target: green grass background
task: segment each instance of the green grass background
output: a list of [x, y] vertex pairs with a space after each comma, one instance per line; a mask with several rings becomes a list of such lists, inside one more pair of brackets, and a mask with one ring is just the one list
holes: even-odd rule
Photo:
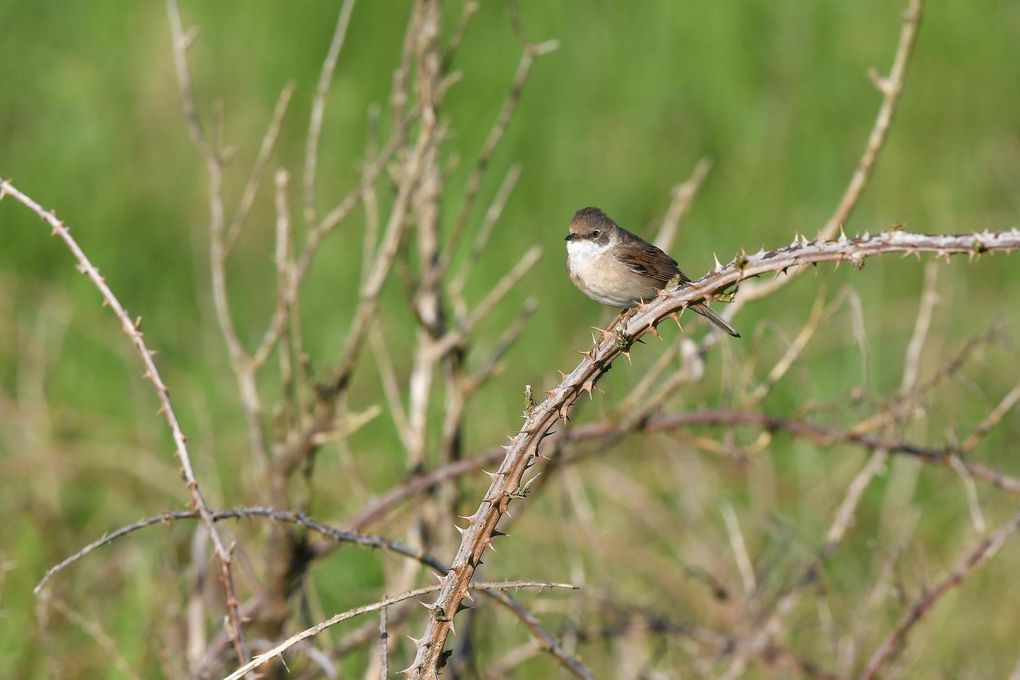
[[[715, 164], [672, 250], [693, 277], [739, 250], [787, 244], [796, 230], [812, 235], [831, 213], [856, 163], [880, 102], [865, 72], [890, 65], [904, 7], [901, 2], [556, 2], [522, 2], [522, 22], [530, 40], [559, 39], [562, 48], [539, 61], [485, 182], [474, 225], [509, 165], [519, 162], [523, 174], [469, 289], [475, 301], [534, 243], [545, 255], [504, 307], [480, 329], [479, 346], [490, 347], [524, 296], [538, 296], [540, 307], [503, 373], [481, 394], [468, 431], [468, 450], [489, 446], [516, 427], [523, 383], [551, 387], [605, 313], [571, 287], [563, 271], [562, 235], [574, 209], [597, 204], [629, 229], [649, 236], [668, 203], [670, 189], [705, 156]], [[204, 175], [183, 123], [162, 2], [0, 2], [0, 175], [60, 214], [132, 313], [141, 315], [192, 441], [200, 480], [215, 501], [237, 505], [253, 499], [243, 421], [208, 293]], [[46, 567], [109, 528], [186, 502], [157, 406], [111, 316], [65, 250], [31, 214], [9, 200], [0, 204], [0, 590], [0, 676], [42, 677], [50, 661], [72, 677], [119, 677], [96, 642], [64, 624], [47, 638], [37, 629], [31, 587]], [[1001, 0], [933, 4], [927, 9], [900, 109], [876, 172], [846, 231], [876, 231], [898, 223], [917, 231], [948, 232], [1016, 226], [1020, 195], [1020, 4]], [[236, 201], [279, 91], [289, 79], [297, 84], [273, 165], [290, 168], [297, 189], [309, 105], [335, 20], [336, 3], [183, 3], [184, 22], [202, 29], [190, 58], [204, 118], [222, 100], [225, 137], [237, 154], [227, 173], [228, 206]], [[857, 272], [825, 267], [738, 318], [746, 340], [710, 357], [707, 384], [681, 406], [718, 405], [721, 362], [760, 378], [803, 322], [820, 285], [832, 294], [849, 284], [862, 296], [868, 362], [863, 364], [846, 313], [826, 323], [799, 370], [766, 401], [766, 411], [784, 414], [807, 402], [840, 403], [857, 384], [887, 395], [897, 387], [922, 280], [922, 264], [889, 258]], [[696, 477], [698, 492], [664, 483], [654, 458], [638, 456], [628, 469], [670, 513], [698, 503], [707, 526], [721, 533], [717, 504], [732, 501], [747, 519], [755, 553], [765, 557], [791, 535], [809, 543], [824, 530], [834, 496], [863, 460], [848, 450], [834, 457], [785, 441], [761, 468]], [[146, 630], [160, 625], [161, 584], [186, 556], [188, 530], [151, 529], [60, 577], [61, 593], [104, 625], [126, 657], [147, 676], [160, 668]], [[356, 8], [327, 109], [321, 148], [320, 206], [338, 199], [357, 179], [368, 105], [386, 102], [409, 3], [365, 1]], [[878, 572], [875, 546], [894, 534], [900, 504], [921, 516], [911, 546], [925, 557], [915, 568], [935, 578], [974, 537], [958, 479], [921, 473], [917, 487], [896, 488], [896, 468], [867, 496], [857, 528], [832, 566], [832, 588], [851, 601]], [[484, 2], [453, 65], [464, 72], [441, 111], [455, 131], [444, 153], [458, 159], [442, 209], [451, 223], [474, 158], [504, 98], [520, 52], [503, 2]], [[1002, 607], [1004, 593], [1020, 598], [1014, 575], [1020, 553], [1012, 546], [929, 623], [924, 669], [1002, 675], [1015, 664], [1015, 607]], [[972, 334], [1002, 319], [1007, 329], [1020, 329], [1020, 278], [1015, 257], [941, 266], [938, 306], [924, 368], [933, 370]], [[305, 333], [316, 368], [335, 359], [356, 301], [361, 212], [326, 243], [304, 293]], [[944, 391], [914, 435], [940, 442], [951, 424], [964, 434], [1020, 376], [1015, 348], [996, 347]], [[236, 319], [244, 340], [257, 339], [273, 303], [271, 194], [264, 190], [229, 265]], [[363, 601], [382, 577], [373, 558], [346, 550], [315, 575], [326, 610]], [[403, 458], [387, 418], [379, 418], [354, 439], [363, 473], [379, 491], [402, 475]], [[1020, 425], [1014, 414], [980, 451], [984, 461], [1018, 472], [1016, 441]], [[539, 523], [524, 523], [520, 541], [507, 545], [505, 575], [516, 576], [536, 543], [560, 540]], [[607, 410], [633, 377], [620, 370], [606, 380], [609, 394], [584, 407], [582, 421]], [[397, 355], [413, 340], [405, 319], [387, 315]], [[1009, 516], [1010, 499], [982, 491], [990, 521]], [[321, 518], [340, 521], [354, 505], [323, 497]], [[374, 394], [374, 372], [365, 370], [356, 384], [356, 398]], [[545, 562], [549, 577], [563, 577], [566, 557]], [[633, 592], [654, 601], [655, 589], [639, 578]], [[636, 372], [660, 350], [640, 347]], [[392, 285], [384, 304], [399, 311], [400, 292]], [[319, 469], [326, 478], [342, 466], [332, 456]], [[460, 6], [445, 2], [446, 23], [452, 27]], [[896, 620], [890, 607], [875, 636]], [[959, 657], [976, 644], [980, 658]]]

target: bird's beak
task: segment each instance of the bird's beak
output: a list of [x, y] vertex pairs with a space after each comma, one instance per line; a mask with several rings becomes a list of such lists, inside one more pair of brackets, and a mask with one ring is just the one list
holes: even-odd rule
[[578, 235], [573, 233], [568, 233], [565, 238], [566, 241], [570, 241], [578, 239]]

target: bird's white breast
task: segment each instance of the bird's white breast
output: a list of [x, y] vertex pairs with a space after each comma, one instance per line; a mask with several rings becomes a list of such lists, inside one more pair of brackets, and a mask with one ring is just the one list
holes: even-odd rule
[[617, 307], [627, 307], [639, 299], [651, 299], [655, 293], [655, 289], [620, 262], [609, 251], [612, 245], [596, 243], [590, 240], [567, 241], [567, 264], [568, 272], [573, 283], [590, 298], [600, 303]]
[[596, 260], [605, 253], [610, 248], [609, 244], [600, 244], [586, 238], [585, 240], [575, 240], [567, 242], [568, 262], [568, 266], [571, 272], [581, 276], [595, 265]]

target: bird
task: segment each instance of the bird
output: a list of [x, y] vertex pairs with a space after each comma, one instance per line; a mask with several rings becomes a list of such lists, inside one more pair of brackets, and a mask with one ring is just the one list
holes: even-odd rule
[[[680, 270], [676, 261], [661, 249], [621, 227], [597, 207], [586, 207], [576, 212], [571, 221], [566, 239], [568, 273], [572, 283], [588, 297], [600, 303], [623, 309], [651, 300], [674, 279], [681, 283], [688, 283], [692, 280]], [[720, 329], [739, 339], [740, 334], [704, 302], [696, 302], [689, 308], [705, 317]]]

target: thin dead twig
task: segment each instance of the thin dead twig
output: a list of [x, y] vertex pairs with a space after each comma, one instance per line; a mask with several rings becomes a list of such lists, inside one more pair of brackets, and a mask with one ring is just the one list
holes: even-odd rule
[[311, 109], [308, 132], [306, 139], [303, 181], [304, 217], [307, 225], [314, 225], [317, 220], [316, 195], [316, 178], [319, 144], [326, 103], [335, 70], [345, 39], [355, 0], [346, 0], [341, 7], [328, 51], [322, 65]]
[[379, 635], [380, 680], [387, 680], [389, 676], [388, 667], [389, 642], [389, 637], [387, 615], [387, 608], [383, 606], [380, 610]]
[[667, 252], [670, 250], [680, 224], [690, 207], [694, 198], [712, 167], [712, 163], [706, 159], [700, 159], [696, 165], [691, 175], [687, 180], [672, 189], [672, 199], [658, 231], [654, 244], [661, 249]]
[[[450, 234], [449, 243], [455, 246], [460, 242], [491, 159], [504, 135], [518, 103], [535, 61], [542, 56], [559, 48], [559, 41], [552, 40], [547, 42], [526, 45], [520, 59], [508, 94], [484, 142], [466, 186], [462, 202]], [[449, 265], [449, 254], [439, 263], [438, 270], [440, 276]]]
[[226, 229], [224, 242], [225, 252], [229, 253], [237, 239], [254, 203], [258, 188], [273, 151], [283, 120], [295, 86], [293, 81], [285, 85], [280, 94], [248, 179], [242, 193], [237, 212]]
[[960, 585], [962, 581], [993, 558], [1012, 534], [1020, 529], [1020, 512], [1012, 520], [1001, 526], [982, 540], [964, 556], [953, 570], [915, 601], [913, 605], [907, 610], [899, 623], [886, 637], [871, 657], [859, 676], [859, 680], [870, 680], [877, 676], [883, 666], [903, 648], [911, 631], [928, 613], [943, 596], [955, 587]]
[[[224, 678], [224, 680], [236, 680], [258, 667], [277, 657], [281, 657], [283, 653], [302, 641], [312, 637], [332, 626], [365, 613], [370, 613], [400, 602], [432, 593], [441, 588], [437, 585], [418, 588], [398, 595], [385, 598], [376, 602], [347, 610], [294, 635], [267, 652], [258, 655], [250, 661]], [[524, 588], [550, 589], [561, 588], [575, 590], [576, 586], [569, 584], [533, 581], [509, 581], [472, 584], [471, 589], [479, 591], [500, 591]]]
[[67, 621], [82, 631], [94, 640], [104, 651], [112, 665], [116, 669], [127, 678], [136, 679], [141, 677], [131, 666], [118, 648], [115, 641], [103, 628], [98, 622], [89, 619], [69, 606], [61, 598], [54, 598], [47, 604], [56, 611]]

